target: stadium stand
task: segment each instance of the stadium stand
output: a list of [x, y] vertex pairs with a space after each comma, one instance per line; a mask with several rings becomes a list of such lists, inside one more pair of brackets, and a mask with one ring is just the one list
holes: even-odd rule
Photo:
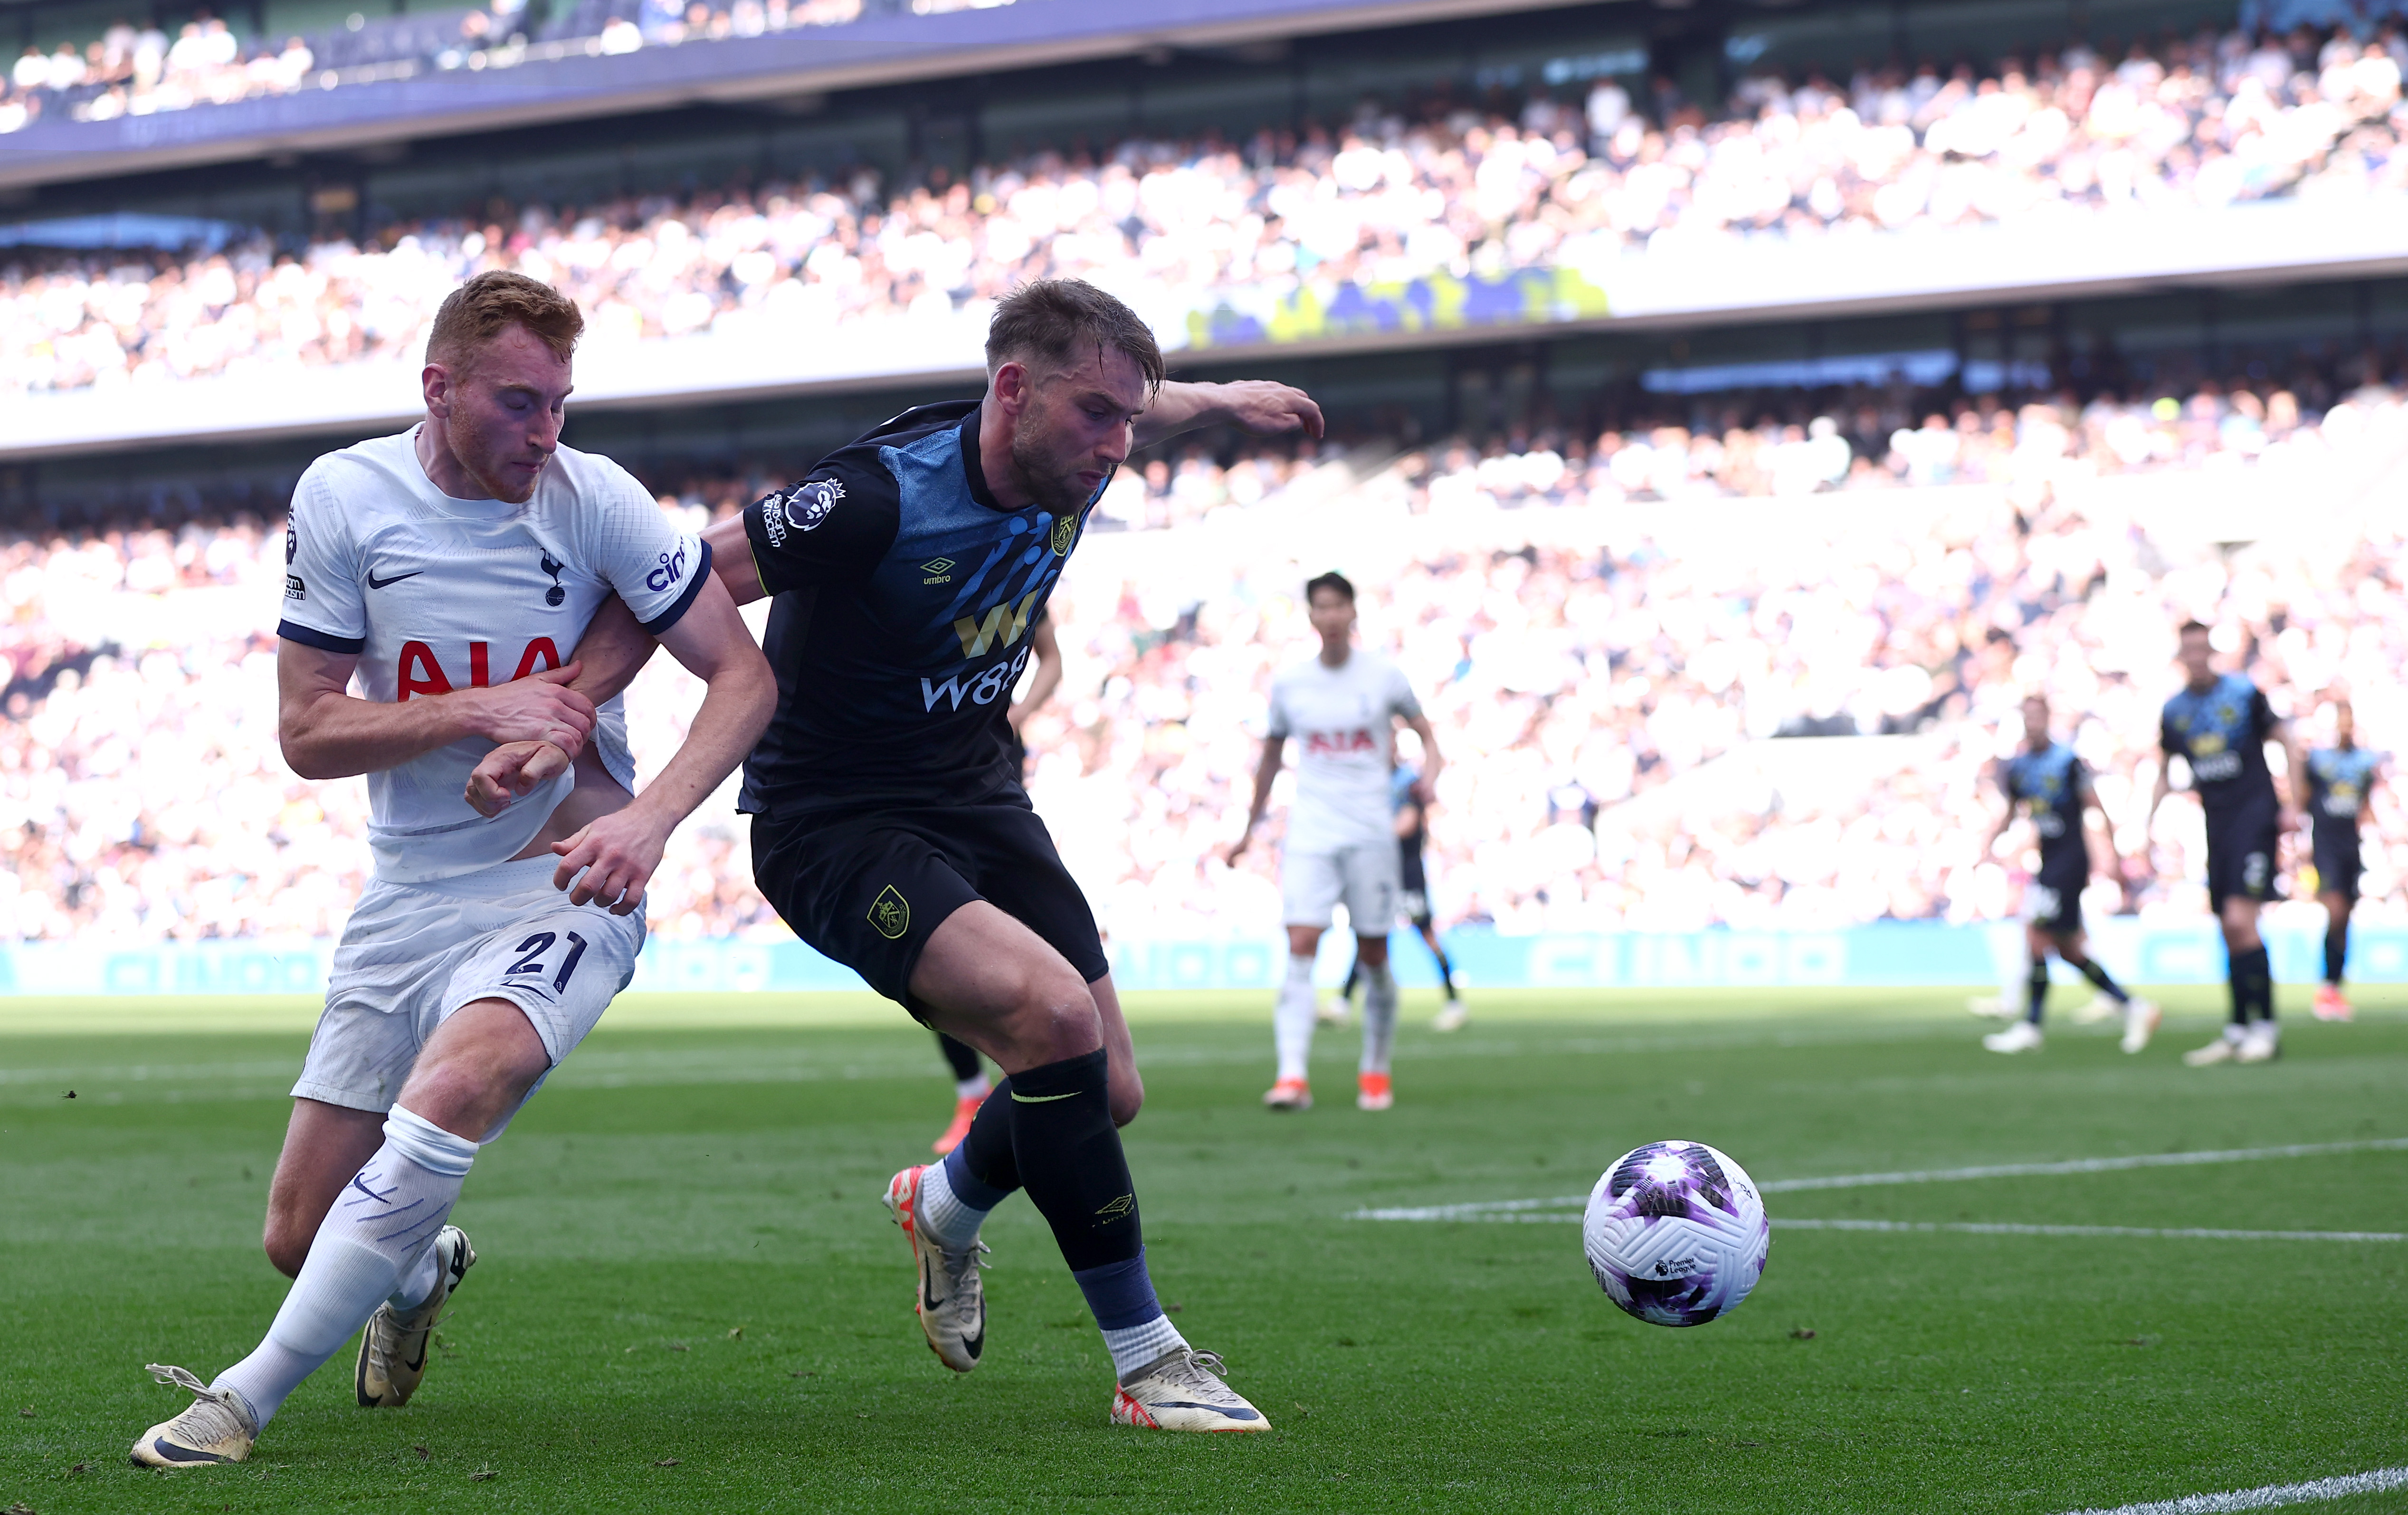
[[638, 341], [776, 323], [814, 330], [867, 318], [951, 318], [1027, 278], [1068, 273], [1119, 289], [1154, 288], [1193, 309], [1231, 285], [1273, 297], [1306, 281], [1337, 286], [1551, 267], [1613, 249], [2028, 222], [2074, 207], [2146, 212], [2284, 197], [2344, 204], [2408, 187], [2397, 32], [2317, 35], [2303, 27], [2283, 39], [2209, 34], [2110, 63], [2081, 47], [1987, 70], [1862, 72], [1846, 87], [1752, 77], [1713, 122], [1688, 107], [1653, 122], [1609, 79], [1574, 103], [1535, 89], [1512, 112], [1484, 114], [1433, 99], [1413, 114], [1369, 109], [1351, 121], [1244, 141], [1129, 139], [1096, 156], [1047, 151], [886, 193], [874, 175], [564, 206], [488, 207], [483, 217], [393, 223], [365, 246], [337, 240], [286, 252], [261, 239], [195, 257], [20, 252], [0, 274], [0, 394], [300, 368], [415, 351], [440, 295], [477, 268], [511, 265], [560, 283], [592, 311], [597, 342]]
[[[2329, 376], [2300, 394], [2236, 385], [2084, 406], [1866, 391], [1850, 397], [1870, 421], [1654, 428], [1568, 438], [1156, 457], [1123, 475], [1057, 607], [1068, 668], [1065, 695], [1030, 725], [1035, 796], [1114, 930], [1144, 936], [1241, 934], [1275, 917], [1268, 876], [1203, 861], [1236, 824], [1269, 672], [1301, 648], [1301, 573], [1380, 550], [1366, 630], [1408, 667], [1459, 758], [1443, 779], [1432, 858], [1441, 919], [1518, 931], [1829, 925], [1888, 918], [1999, 919], [2027, 858], [1981, 855], [1976, 786], [2029, 687], [2082, 716], [2077, 739], [2115, 814], [2132, 817], [2154, 779], [2155, 707], [2171, 679], [2172, 626], [2199, 612], [2250, 644], [2260, 678], [2304, 715], [2328, 689], [2352, 689], [2371, 743], [2408, 735], [2396, 686], [2408, 638], [2395, 562], [2408, 517], [2379, 503], [2342, 522], [2289, 505], [2217, 541], [2200, 502], [2221, 479], [2241, 495], [2387, 501], [2408, 449], [2408, 408], [2387, 386], [2331, 397]], [[272, 622], [281, 563], [273, 522], [18, 536], [0, 549], [0, 926], [23, 939], [328, 936], [365, 864], [363, 787], [297, 781], [276, 756]], [[750, 886], [744, 834], [724, 794], [678, 837], [651, 900], [665, 936], [783, 936]], [[628, 696], [639, 761], [671, 750], [700, 688], [662, 659]], [[2386, 793], [2370, 832], [2367, 910], [2408, 913], [2408, 812]], [[777, 470], [663, 488], [664, 507], [700, 520], [731, 509]], [[2177, 806], [2147, 839], [2164, 879], [2198, 876], [2197, 822]], [[2195, 884], [2156, 886], [2144, 912], [2196, 912]], [[2153, 513], [2117, 485], [2170, 485], [2180, 507]], [[1290, 546], [1266, 558], [1260, 523], [1276, 517]]]

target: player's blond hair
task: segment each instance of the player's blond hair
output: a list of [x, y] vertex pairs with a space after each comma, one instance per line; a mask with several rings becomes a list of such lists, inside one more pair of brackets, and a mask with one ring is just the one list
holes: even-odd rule
[[512, 327], [524, 327], [562, 361], [569, 359], [584, 326], [584, 318], [575, 302], [550, 285], [524, 275], [505, 270], [491, 270], [475, 276], [446, 297], [438, 308], [427, 344], [426, 362], [459, 368], [467, 365], [488, 345]]

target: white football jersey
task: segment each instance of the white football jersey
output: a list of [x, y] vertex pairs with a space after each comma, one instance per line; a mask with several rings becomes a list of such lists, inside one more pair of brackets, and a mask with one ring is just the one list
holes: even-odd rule
[[[300, 479], [290, 509], [281, 636], [331, 652], [357, 654], [357, 692], [372, 702], [394, 702], [508, 681], [565, 664], [603, 599], [616, 594], [655, 636], [682, 616], [709, 574], [708, 551], [697, 536], [678, 528], [633, 477], [606, 458], [559, 448], [525, 505], [448, 497], [426, 476], [415, 453], [415, 429], [322, 456]], [[573, 773], [561, 773], [492, 819], [479, 816], [463, 796], [467, 777], [494, 744], [471, 737], [368, 776], [376, 876], [395, 882], [423, 882], [489, 867], [523, 851], [574, 785]], [[621, 700], [606, 702], [591, 739], [607, 769], [632, 792], [635, 779]]]
[[1316, 656], [1284, 669], [1272, 681], [1268, 736], [1274, 740], [1294, 736], [1298, 746], [1297, 788], [1286, 834], [1287, 849], [1323, 853], [1369, 843], [1394, 841], [1391, 775], [1394, 765], [1394, 719], [1419, 717], [1422, 709], [1401, 672], [1384, 659], [1357, 647], [1343, 665], [1332, 669]]

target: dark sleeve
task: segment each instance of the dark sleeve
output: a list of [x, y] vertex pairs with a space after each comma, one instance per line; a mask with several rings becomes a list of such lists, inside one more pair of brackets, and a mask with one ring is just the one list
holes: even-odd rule
[[2172, 726], [2170, 718], [2161, 714], [2160, 742], [2162, 750], [2169, 756], [2179, 754], [2186, 755], [2186, 749]]
[[2251, 719], [2257, 738], [2260, 741], [2269, 738], [2279, 722], [2263, 690], [2253, 687], [2250, 707]]
[[2086, 802], [2094, 793], [2093, 775], [2086, 763], [2076, 755], [2069, 764], [2069, 784], [2077, 803]]
[[823, 462], [803, 480], [766, 495], [744, 508], [743, 523], [765, 591], [771, 593], [859, 581], [867, 577], [892, 545], [899, 524], [899, 493], [891, 474], [872, 456], [865, 465], [838, 455]]

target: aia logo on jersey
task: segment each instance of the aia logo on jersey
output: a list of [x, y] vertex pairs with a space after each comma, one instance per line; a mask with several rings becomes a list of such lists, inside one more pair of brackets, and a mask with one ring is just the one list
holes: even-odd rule
[[836, 478], [807, 481], [793, 487], [786, 494], [781, 509], [786, 521], [796, 531], [810, 532], [824, 522], [838, 501], [845, 497], [844, 486]]
[[659, 555], [657, 567], [646, 578], [647, 588], [656, 593], [664, 591], [680, 580], [685, 569], [687, 555], [682, 540], [673, 553], [665, 552]]
[[[397, 659], [395, 702], [405, 702], [414, 694], [435, 695], [452, 693], [457, 686], [430, 643], [412, 639], [404, 643]], [[551, 637], [538, 637], [526, 645], [509, 679], [520, 679], [543, 669], [561, 667], [564, 660]], [[466, 688], [490, 687], [490, 643], [473, 640], [466, 645], [465, 661], [467, 677]]]
[[1304, 743], [1306, 753], [1319, 757], [1338, 757], [1364, 753], [1376, 753], [1377, 747], [1371, 733], [1368, 729], [1358, 729], [1349, 732], [1312, 732], [1306, 735]]

